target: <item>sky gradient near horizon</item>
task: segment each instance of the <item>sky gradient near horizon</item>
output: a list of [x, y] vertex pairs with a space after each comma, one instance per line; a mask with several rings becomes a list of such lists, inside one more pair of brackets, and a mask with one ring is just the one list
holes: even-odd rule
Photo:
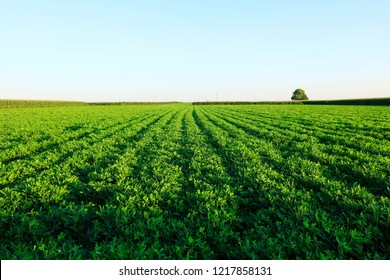
[[82, 1], [15, 0], [0, 2], [0, 98], [96, 101], [191, 101], [218, 100], [289, 100], [295, 88], [303, 88], [311, 99], [330, 99], [390, 97], [390, 1], [334, 1], [285, 0], [265, 1], [246, 0], [238, 1], [202, 0], [164, 1], [86, 0]]

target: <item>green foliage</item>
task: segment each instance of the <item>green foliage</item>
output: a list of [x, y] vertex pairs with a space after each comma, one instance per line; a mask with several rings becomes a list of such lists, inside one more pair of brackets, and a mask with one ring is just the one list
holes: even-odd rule
[[191, 104], [196, 105], [292, 105], [290, 104], [299, 105], [305, 104], [310, 105], [365, 105], [382, 106], [386, 106], [390, 105], [390, 98], [369, 98], [367, 99], [356, 99], [334, 100], [302, 100], [301, 99], [299, 103], [298, 100], [290, 101], [214, 101], [194, 102]]
[[0, 108], [18, 108], [39, 107], [54, 107], [75, 106], [82, 106], [86, 104], [87, 103], [82, 102], [72, 101], [58, 101], [36, 100], [18, 100], [4, 99], [0, 99]]
[[335, 100], [327, 100], [305, 101], [304, 104], [313, 105], [364, 105], [385, 106], [389, 106], [390, 104], [390, 98], [371, 98], [367, 99], [355, 99]]
[[390, 245], [390, 156], [390, 111], [389, 107], [256, 105], [234, 106], [194, 106], [183, 104], [150, 105], [88, 106], [53, 108], [0, 109], [0, 259], [389, 259]]
[[296, 89], [293, 93], [291, 99], [292, 100], [308, 100], [308, 98], [304, 90], [302, 89]]
[[293, 105], [302, 104], [294, 101], [204, 101], [202, 102], [194, 102], [191, 104], [196, 105]]
[[22, 100], [4, 99], [0, 99], [0, 108], [24, 108], [47, 107], [57, 107], [80, 106], [108, 106], [131, 105], [159, 105], [174, 104], [178, 102], [91, 102], [67, 101], [45, 100]]

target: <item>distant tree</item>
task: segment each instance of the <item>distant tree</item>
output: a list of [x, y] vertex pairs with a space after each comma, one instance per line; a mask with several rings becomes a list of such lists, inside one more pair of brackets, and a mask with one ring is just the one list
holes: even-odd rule
[[302, 89], [296, 89], [293, 93], [292, 98], [291, 96], [291, 100], [308, 100], [308, 98], [304, 90]]

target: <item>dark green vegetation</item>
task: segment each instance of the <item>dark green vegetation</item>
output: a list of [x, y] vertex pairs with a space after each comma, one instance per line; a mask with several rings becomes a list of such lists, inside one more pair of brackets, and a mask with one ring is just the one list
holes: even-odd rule
[[292, 100], [308, 100], [308, 98], [304, 90], [302, 89], [296, 89], [293, 93], [291, 99]]
[[305, 100], [283, 101], [211, 101], [197, 102], [193, 102], [193, 105], [289, 105], [293, 104], [298, 105], [354, 105], [352, 106], [361, 105], [386, 106], [390, 106], [390, 98], [373, 98], [369, 99], [356, 99], [334, 100]]
[[304, 104], [313, 105], [366, 105], [385, 106], [389, 106], [390, 104], [390, 98], [373, 98], [369, 99], [355, 99], [335, 100], [328, 100], [304, 101]]
[[340, 106], [290, 106], [286, 105], [238, 106], [197, 106], [176, 104], [172, 105], [124, 106], [87, 106], [52, 108], [2, 109], [0, 116], [0, 259], [390, 259], [390, 107]]
[[300, 101], [201, 101], [199, 102], [194, 102], [191, 104], [196, 105], [300, 105], [304, 104]]

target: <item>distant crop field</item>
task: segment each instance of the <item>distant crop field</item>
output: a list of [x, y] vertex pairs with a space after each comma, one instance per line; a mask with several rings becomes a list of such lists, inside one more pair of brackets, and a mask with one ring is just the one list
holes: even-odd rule
[[0, 259], [390, 259], [390, 107], [305, 105], [214, 105], [166, 104], [160, 105], [86, 106], [45, 108], [14, 108], [0, 109]]
[[82, 106], [87, 104], [88, 103], [73, 101], [59, 101], [37, 100], [18, 100], [4, 99], [0, 99], [0, 109], [5, 108], [22, 108], [43, 107], [54, 107], [75, 106]]

